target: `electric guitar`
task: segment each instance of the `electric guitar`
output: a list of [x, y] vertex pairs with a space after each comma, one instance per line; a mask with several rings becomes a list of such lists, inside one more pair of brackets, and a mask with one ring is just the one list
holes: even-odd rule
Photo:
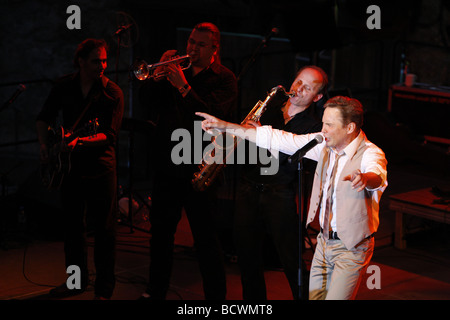
[[48, 148], [49, 152], [49, 157], [47, 162], [41, 164], [40, 172], [43, 185], [48, 189], [52, 190], [56, 190], [60, 188], [65, 175], [69, 173], [71, 169], [71, 151], [64, 151], [60, 149], [63, 144], [68, 144], [79, 137], [84, 137], [96, 134], [98, 126], [98, 119], [90, 120], [90, 121], [80, 128], [71, 133], [66, 131], [62, 126], [58, 128], [49, 128], [49, 144]]

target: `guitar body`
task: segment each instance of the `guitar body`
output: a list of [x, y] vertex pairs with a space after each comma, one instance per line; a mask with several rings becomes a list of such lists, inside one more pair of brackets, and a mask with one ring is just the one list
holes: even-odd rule
[[61, 151], [61, 145], [69, 143], [78, 137], [84, 137], [96, 134], [98, 126], [98, 121], [96, 119], [90, 121], [82, 128], [71, 134], [66, 134], [64, 128], [62, 127], [56, 129], [50, 128], [49, 131], [49, 159], [47, 163], [41, 164], [40, 172], [43, 185], [48, 189], [52, 190], [56, 190], [60, 188], [64, 178], [71, 170], [71, 151]]

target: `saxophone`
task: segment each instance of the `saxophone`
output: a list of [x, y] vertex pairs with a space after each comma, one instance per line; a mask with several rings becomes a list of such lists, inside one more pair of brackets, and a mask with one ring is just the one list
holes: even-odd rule
[[[237, 138], [233, 136], [234, 143], [231, 147], [227, 148], [227, 153], [224, 157], [224, 160], [219, 163], [210, 160], [215, 158], [215, 148], [205, 154], [199, 167], [199, 171], [195, 173], [192, 180], [192, 184], [195, 190], [199, 191], [203, 191], [210, 187], [225, 166], [226, 160], [229, 156], [233, 154], [239, 142]], [[291, 97], [295, 96], [295, 92], [287, 92], [283, 86], [279, 85], [271, 89], [264, 101], [258, 101], [254, 107], [241, 123], [244, 124], [249, 121], [258, 122], [262, 115], [266, 111], [269, 101], [279, 92], [283, 92], [286, 96]]]

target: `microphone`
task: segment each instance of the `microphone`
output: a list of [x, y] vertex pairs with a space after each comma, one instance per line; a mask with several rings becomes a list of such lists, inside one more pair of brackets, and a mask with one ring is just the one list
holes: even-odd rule
[[20, 84], [17, 89], [13, 94], [9, 100], [5, 102], [0, 110], [0, 111], [4, 109], [13, 103], [16, 98], [24, 91], [26, 90], [26, 86], [22, 84]]
[[269, 42], [269, 41], [274, 35], [278, 34], [279, 31], [278, 28], [274, 27], [275, 28], [272, 28], [269, 34], [264, 38], [263, 42], [264, 44], [268, 42]]
[[119, 27], [119, 29], [115, 32], [115, 36], [118, 36], [119, 35], [124, 31], [128, 29], [133, 25], [131, 24], [127, 24], [129, 25], [124, 25]]
[[314, 137], [314, 139], [309, 142], [301, 148], [288, 158], [288, 163], [293, 163], [297, 162], [304, 157], [305, 154], [315, 146], [323, 141], [323, 136], [319, 134]]

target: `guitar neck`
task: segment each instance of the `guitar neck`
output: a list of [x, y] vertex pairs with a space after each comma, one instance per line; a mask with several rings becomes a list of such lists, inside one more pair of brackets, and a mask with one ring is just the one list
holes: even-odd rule
[[71, 143], [74, 140], [80, 135], [77, 134], [72, 134], [72, 135], [64, 139], [66, 143], [67, 144]]
[[90, 121], [86, 126], [75, 131], [68, 137], [64, 138], [65, 142], [68, 144], [74, 140], [78, 137], [83, 136], [88, 136], [96, 133], [97, 125], [98, 127], [97, 119], [94, 121]]

